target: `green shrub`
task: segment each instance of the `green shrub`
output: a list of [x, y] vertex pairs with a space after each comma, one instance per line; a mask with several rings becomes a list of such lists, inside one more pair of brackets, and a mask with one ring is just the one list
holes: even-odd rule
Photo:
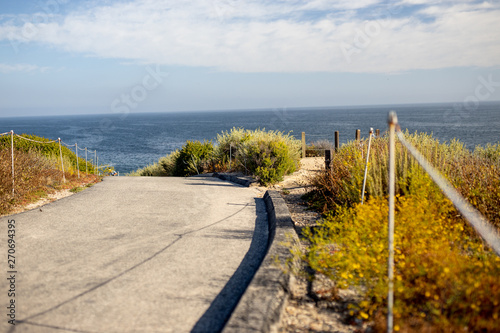
[[128, 173], [127, 176], [168, 176], [168, 175], [163, 168], [160, 163], [154, 163], [152, 164], [142, 168], [140, 168], [135, 171]]
[[127, 176], [151, 176], [160, 177], [169, 176], [173, 176], [177, 160], [179, 157], [181, 151], [177, 150], [168, 155], [160, 158], [158, 162], [152, 164], [142, 168], [140, 168], [135, 171], [128, 173]]
[[284, 141], [262, 141], [260, 142], [256, 142], [250, 146], [248, 159], [249, 161], [248, 166], [259, 179], [261, 184], [266, 185], [275, 183], [283, 180], [284, 175], [294, 172], [296, 169], [296, 164], [289, 154], [289, 150]]
[[179, 150], [175, 150], [175, 151], [164, 157], [160, 158], [159, 163], [163, 169], [163, 170], [167, 176], [173, 176], [174, 174], [175, 167], [178, 159], [180, 155], [180, 151]]
[[161, 158], [157, 163], [138, 170], [130, 174], [140, 176], [156, 175], [161, 176], [187, 176], [210, 172], [220, 172], [235, 171], [256, 176], [263, 185], [271, 184], [282, 180], [284, 175], [294, 172], [298, 167], [300, 159], [300, 141], [296, 140], [289, 134], [284, 134], [278, 131], [267, 131], [258, 129], [254, 131], [236, 128], [217, 135], [217, 141], [215, 147], [210, 141], [188, 141], [181, 149]]
[[[217, 147], [215, 155], [218, 159], [219, 163], [218, 167], [239, 171], [257, 176], [261, 184], [266, 185], [275, 183], [283, 179], [284, 175], [294, 172], [298, 167], [301, 154], [300, 150], [301, 146], [300, 141], [287, 134], [277, 131], [253, 130], [255, 131], [234, 128], [230, 131], [217, 135]], [[231, 150], [231, 169], [228, 164], [230, 159], [229, 154]]]
[[210, 163], [214, 149], [213, 145], [211, 141], [206, 141], [202, 142], [198, 141], [187, 141], [185, 145], [183, 146], [175, 160], [175, 166], [173, 170], [173, 176], [187, 176], [199, 174], [209, 171]]

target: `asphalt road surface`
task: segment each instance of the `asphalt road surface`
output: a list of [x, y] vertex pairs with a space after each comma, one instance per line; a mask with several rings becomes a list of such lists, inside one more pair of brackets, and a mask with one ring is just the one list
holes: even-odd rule
[[[264, 202], [250, 189], [209, 177], [174, 178], [126, 177], [108, 177], [102, 182], [82, 192], [28, 212], [1, 218], [0, 270], [1, 332], [216, 332], [221, 329], [263, 258], [267, 241], [267, 218]], [[15, 228], [15, 264], [8, 262], [8, 232]], [[12, 312], [11, 300], [14, 300], [15, 326], [10, 324]], [[8, 230], [8, 224], [16, 226]]]

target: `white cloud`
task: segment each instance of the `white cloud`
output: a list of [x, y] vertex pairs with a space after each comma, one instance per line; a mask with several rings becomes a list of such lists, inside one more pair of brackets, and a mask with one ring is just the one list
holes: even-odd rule
[[[401, 4], [429, 4], [416, 14], [432, 15], [434, 20], [427, 22], [411, 16], [403, 17], [404, 9], [396, 16], [376, 0], [336, 1], [319, 0], [305, 1], [279, 1], [275, 2], [231, 0], [195, 1], [167, 1], [150, 0], [99, 6], [75, 12], [56, 22], [16, 25], [6, 23], [0, 26], [0, 39], [10, 39], [22, 43], [37, 42], [69, 51], [97, 57], [116, 58], [143, 63], [210, 67], [225, 71], [248, 72], [392, 72], [460, 66], [500, 66], [500, 7], [489, 2], [475, 5], [469, 1], [457, 4], [457, 1], [443, 2], [416, 0], [404, 0]], [[378, 20], [365, 21], [355, 10], [377, 5], [381, 12]]]
[[0, 63], [0, 73], [9, 74], [7, 73], [20, 72], [30, 72], [39, 71], [43, 73], [47, 72], [50, 69], [47, 67], [40, 67], [35, 65], [29, 64], [12, 64], [14, 65]]

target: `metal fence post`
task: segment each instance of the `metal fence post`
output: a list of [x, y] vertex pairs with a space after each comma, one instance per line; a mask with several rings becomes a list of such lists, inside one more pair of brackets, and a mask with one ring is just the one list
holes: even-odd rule
[[61, 165], [63, 176], [63, 182], [66, 182], [65, 176], [65, 172], [63, 162], [62, 151], [61, 142], [61, 138], [58, 138], [60, 154]]
[[365, 167], [364, 178], [363, 182], [362, 191], [361, 204], [365, 203], [364, 202], [364, 198], [366, 185], [367, 175], [369, 161], [371, 142], [373, 134], [373, 128], [370, 128], [369, 136], [369, 140], [368, 144], [366, 160]]
[[11, 157], [12, 175], [12, 195], [16, 194], [15, 193], [15, 179], [14, 162], [14, 139], [13, 141], [14, 136], [14, 132], [15, 131], [11, 130]]
[[397, 116], [395, 112], [391, 111], [388, 116], [389, 134], [389, 206], [388, 237], [388, 248], [389, 252], [388, 265], [388, 304], [387, 327], [387, 333], [393, 333], [393, 324], [394, 288], [394, 231], [395, 197], [395, 131], [397, 123]]
[[76, 158], [77, 166], [77, 170], [78, 178], [80, 178], [79, 167], [78, 152], [78, 147], [76, 142], [75, 144]]

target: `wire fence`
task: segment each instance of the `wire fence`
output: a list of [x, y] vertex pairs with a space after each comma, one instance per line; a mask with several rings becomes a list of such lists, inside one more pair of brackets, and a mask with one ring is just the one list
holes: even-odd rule
[[[10, 132], [0, 133], [0, 137], [10, 135], [11, 139], [10, 145], [11, 155], [11, 163], [12, 185], [12, 194], [15, 195], [15, 151], [14, 138], [16, 138], [27, 141], [39, 144], [49, 144], [58, 143], [59, 159], [60, 159], [63, 182], [66, 182], [66, 175], [63, 156], [62, 146], [64, 146], [71, 150], [73, 148], [76, 155], [76, 161], [77, 177], [80, 178], [80, 170], [79, 161], [78, 150], [85, 151], [85, 173], [89, 174], [88, 173], [89, 168], [88, 165], [88, 151], [87, 147], [83, 148], [78, 147], [77, 143], [71, 145], [64, 142], [59, 138], [56, 140], [51, 140], [43, 141], [31, 139], [15, 133], [12, 129]], [[99, 166], [98, 162], [98, 158], [97, 151], [95, 150], [89, 152], [94, 155], [93, 161], [91, 164], [93, 168], [95, 174], [101, 174], [100, 170], [109, 167], [108, 165]]]
[[[394, 245], [395, 215], [396, 165], [395, 161], [396, 157], [396, 138], [430, 177], [433, 181], [440, 189], [443, 194], [451, 201], [457, 210], [489, 247], [500, 257], [500, 233], [478, 210], [471, 205], [437, 169], [430, 164], [420, 151], [407, 141], [405, 135], [401, 130], [398, 121], [396, 113], [391, 111], [388, 118], [389, 155], [388, 168], [388, 202], [389, 206], [388, 225], [388, 264], [387, 268], [388, 284], [388, 294], [387, 304], [388, 308], [387, 325], [387, 332], [393, 332], [393, 321], [394, 317], [393, 313], [394, 301]], [[324, 151], [326, 169], [330, 167], [332, 151], [339, 149], [338, 130], [335, 134], [335, 149], [327, 148], [318, 148], [306, 147], [305, 142], [305, 132], [302, 133], [302, 139], [303, 155], [305, 158], [306, 150], [309, 156], [319, 156], [316, 154], [309, 153], [320, 150]], [[363, 204], [369, 164], [370, 148], [372, 137], [377, 137], [381, 135], [379, 129], [374, 132], [371, 128], [367, 142], [366, 157], [362, 190], [360, 194], [361, 198], [361, 204]], [[361, 148], [365, 146], [365, 142], [360, 139], [360, 133], [357, 129], [355, 138], [355, 142], [359, 142]], [[314, 135], [308, 134], [308, 136], [316, 136]]]
[[437, 169], [433, 167], [421, 153], [412, 145], [407, 141], [399, 126], [397, 116], [395, 112], [391, 111], [388, 118], [389, 132], [389, 219], [388, 223], [389, 239], [388, 238], [389, 248], [388, 277], [389, 281], [388, 304], [387, 331], [392, 333], [393, 329], [393, 314], [394, 296], [393, 292], [394, 264], [394, 239], [395, 191], [395, 141], [397, 137], [401, 143], [431, 178], [440, 189], [445, 196], [449, 199], [465, 219], [498, 256], [500, 256], [500, 236], [498, 230], [476, 209], [469, 203]]

